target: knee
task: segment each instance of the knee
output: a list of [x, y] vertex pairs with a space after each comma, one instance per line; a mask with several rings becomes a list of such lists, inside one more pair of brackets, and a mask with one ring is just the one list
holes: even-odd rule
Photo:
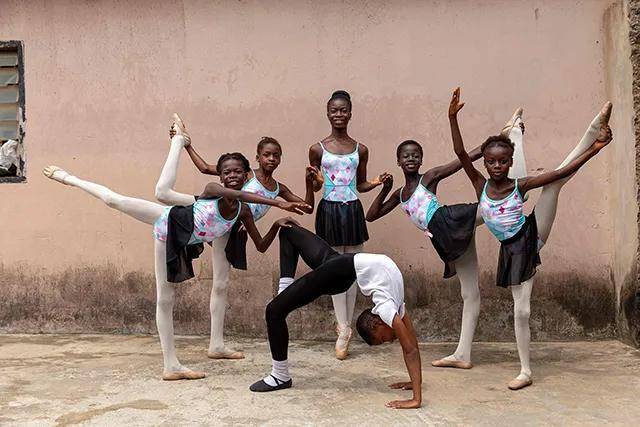
[[514, 319], [517, 321], [524, 322], [528, 322], [530, 317], [530, 307], [528, 306], [517, 306], [515, 307], [514, 308]]
[[465, 304], [469, 303], [471, 304], [475, 304], [480, 302], [480, 293], [478, 288], [477, 286], [470, 289], [464, 288], [462, 288], [461, 293], [462, 299]]
[[169, 197], [168, 192], [165, 188], [161, 188], [158, 184], [155, 189], [155, 196], [158, 201], [165, 204], [168, 203], [168, 199]]
[[167, 312], [171, 313], [173, 310], [174, 302], [174, 298], [169, 296], [161, 296], [159, 297], [158, 297], [156, 305], [158, 310], [163, 312]]
[[281, 316], [281, 311], [278, 306], [279, 305], [273, 299], [271, 302], [267, 304], [265, 311], [265, 318], [268, 324], [280, 318]]
[[226, 295], [228, 291], [229, 283], [228, 275], [227, 277], [216, 277], [213, 283], [212, 291], [214, 295], [219, 296]]
[[291, 234], [294, 227], [281, 227], [279, 230], [278, 234], [280, 239], [288, 239]]
[[109, 207], [112, 208], [117, 209], [120, 204], [121, 200], [121, 198], [116, 195], [112, 194], [107, 194], [104, 199], [105, 204]]

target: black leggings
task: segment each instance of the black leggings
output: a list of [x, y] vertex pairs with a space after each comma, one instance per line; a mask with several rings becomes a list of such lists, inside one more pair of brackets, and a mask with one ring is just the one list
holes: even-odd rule
[[324, 240], [302, 227], [293, 226], [289, 228], [281, 228], [279, 233], [280, 249], [280, 265], [281, 277], [294, 277], [299, 256], [301, 256], [307, 265], [313, 270], [295, 281], [269, 303], [266, 308], [266, 318], [269, 342], [273, 360], [280, 361], [287, 359], [288, 341], [288, 330], [285, 318], [294, 310], [310, 303], [323, 295], [332, 295], [344, 292], [352, 285], [356, 277], [353, 259], [354, 254], [339, 254], [328, 245]]

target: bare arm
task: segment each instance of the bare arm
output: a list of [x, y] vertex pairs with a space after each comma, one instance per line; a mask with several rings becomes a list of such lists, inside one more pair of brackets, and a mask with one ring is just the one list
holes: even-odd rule
[[366, 221], [372, 222], [391, 212], [394, 208], [398, 206], [400, 202], [400, 193], [401, 189], [398, 189], [392, 193], [390, 197], [385, 201], [385, 199], [390, 192], [393, 185], [393, 177], [387, 174], [388, 178], [383, 178], [383, 188], [374, 200], [368, 210], [366, 216]]
[[376, 177], [371, 181], [367, 181], [367, 168], [369, 152], [367, 147], [363, 144], [359, 144], [359, 161], [357, 171], [357, 188], [358, 192], [363, 193], [369, 192], [376, 187], [382, 184], [382, 176], [385, 174], [382, 174]]
[[280, 183], [280, 189], [279, 196], [285, 200], [291, 202], [298, 202], [305, 203], [307, 206], [301, 210], [308, 214], [313, 213], [314, 197], [314, 193], [312, 187], [312, 183], [310, 184], [307, 180], [307, 187], [306, 200], [302, 199], [294, 193], [284, 184]]
[[300, 214], [304, 213], [304, 209], [308, 209], [308, 205], [303, 202], [290, 202], [267, 198], [253, 193], [228, 188], [216, 183], [208, 183], [199, 198], [208, 199], [221, 197], [238, 200], [249, 203], [263, 204], [277, 207], [281, 209]]
[[[398, 339], [402, 348], [404, 359], [408, 372], [413, 393], [413, 398], [409, 400], [398, 400], [387, 403], [387, 407], [398, 409], [420, 408], [422, 399], [421, 392], [422, 377], [421, 368], [421, 361], [418, 343], [416, 338], [415, 331], [408, 315], [405, 310], [405, 314], [402, 319], [397, 315], [394, 317], [392, 325]], [[401, 388], [393, 386], [397, 384], [392, 384], [393, 388]]]
[[600, 134], [590, 148], [565, 166], [559, 169], [536, 176], [524, 178], [519, 184], [521, 194], [523, 195], [530, 190], [541, 187], [567, 177], [573, 174], [579, 169], [590, 159], [600, 152], [600, 150], [610, 143], [613, 137], [612, 132], [609, 126], [604, 126], [601, 130]]
[[[319, 144], [315, 144], [310, 147], [309, 152], [309, 161], [311, 166], [315, 168], [318, 171], [322, 170], [321, 169], [322, 149]], [[313, 191], [315, 192], [319, 191], [322, 187], [324, 183], [324, 178], [319, 171], [313, 184]]]
[[185, 147], [192, 161], [201, 173], [211, 175], [219, 176], [216, 165], [212, 165], [207, 163], [193, 148], [192, 144]]
[[240, 219], [250, 237], [254, 243], [256, 248], [259, 252], [264, 253], [269, 247], [277, 235], [280, 228], [283, 227], [289, 227], [292, 225], [290, 224], [299, 225], [296, 221], [289, 217], [276, 220], [263, 238], [260, 233], [255, 224], [250, 208], [246, 205], [242, 205], [242, 210], [240, 215]]
[[[462, 168], [461, 160], [457, 159], [445, 164], [430, 169], [424, 174], [425, 178], [423, 181], [424, 185], [428, 187], [441, 181], [456, 173]], [[468, 153], [471, 162], [475, 162], [482, 157], [481, 146], [478, 146]]]
[[473, 163], [468, 153], [466, 152], [457, 120], [457, 114], [464, 105], [464, 103], [459, 103], [460, 95], [460, 88], [456, 88], [453, 93], [449, 109], [449, 118], [452, 136], [454, 151], [476, 191], [478, 198], [480, 197], [484, 184], [486, 180], [478, 170], [473, 165]]

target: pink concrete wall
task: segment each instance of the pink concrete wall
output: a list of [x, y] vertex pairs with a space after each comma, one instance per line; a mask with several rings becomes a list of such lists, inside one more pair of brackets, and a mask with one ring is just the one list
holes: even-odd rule
[[[605, 99], [603, 39], [603, 14], [612, 1], [378, 1], [368, 2], [258, 1], [30, 2], [0, 1], [0, 39], [23, 39], [25, 48], [27, 184], [0, 186], [0, 214], [4, 225], [0, 237], [0, 259], [6, 269], [21, 263], [43, 274], [53, 274], [77, 266], [113, 265], [121, 272], [153, 272], [151, 228], [114, 212], [81, 192], [46, 181], [39, 172], [45, 165], [56, 164], [129, 195], [152, 199], [154, 186], [168, 148], [167, 132], [171, 112], [179, 111], [190, 128], [196, 148], [212, 163], [221, 152], [239, 149], [252, 157], [257, 140], [264, 135], [274, 136], [284, 144], [284, 160], [276, 176], [298, 192], [303, 192], [303, 170], [309, 146], [330, 132], [325, 116], [325, 101], [333, 89], [344, 88], [352, 93], [354, 111], [350, 134], [371, 149], [369, 175], [388, 170], [402, 183], [395, 161], [395, 146], [407, 137], [424, 143], [427, 167], [453, 158], [446, 112], [451, 89], [460, 84], [466, 105], [461, 115], [462, 130], [469, 149], [497, 131], [518, 105], [524, 106], [527, 129], [526, 151], [529, 170], [554, 167], [569, 152]], [[552, 236], [543, 253], [544, 275], [569, 274], [608, 287], [612, 243], [606, 155], [591, 162], [565, 189]], [[405, 268], [438, 278], [442, 266], [431, 246], [398, 211], [370, 226], [369, 252], [385, 251]], [[462, 173], [439, 186], [439, 196], [445, 204], [474, 200], [474, 193]], [[198, 193], [207, 181], [184, 156], [177, 184], [180, 191]], [[485, 272], [494, 270], [498, 245], [483, 226], [478, 233], [479, 260]], [[257, 259], [246, 278], [270, 280], [278, 262], [275, 257]], [[263, 229], [280, 213], [272, 211], [261, 224]], [[363, 195], [366, 208], [374, 195]], [[529, 203], [531, 209], [538, 194], [533, 194]], [[311, 226], [311, 216], [302, 221]]]

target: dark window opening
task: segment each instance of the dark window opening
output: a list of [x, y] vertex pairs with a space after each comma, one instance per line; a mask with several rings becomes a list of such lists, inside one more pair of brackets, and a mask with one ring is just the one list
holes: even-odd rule
[[26, 180], [24, 142], [24, 130], [25, 114], [23, 46], [22, 41], [0, 41], [0, 183], [7, 182], [21, 182]]

